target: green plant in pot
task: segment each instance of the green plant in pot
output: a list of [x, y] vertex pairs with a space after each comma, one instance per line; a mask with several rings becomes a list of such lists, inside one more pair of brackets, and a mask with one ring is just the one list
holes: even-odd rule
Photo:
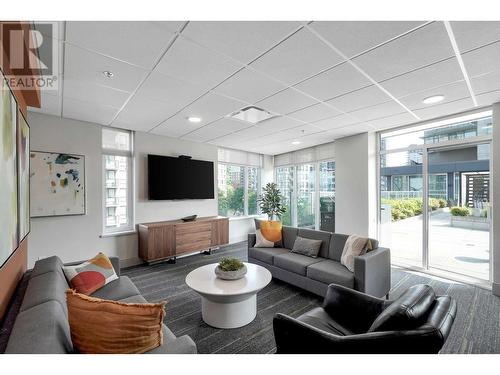
[[215, 269], [215, 273], [218, 278], [225, 280], [236, 280], [244, 277], [247, 271], [245, 264], [238, 259], [229, 257], [226, 257], [221, 259], [219, 263]]
[[268, 183], [263, 189], [263, 193], [259, 198], [259, 206], [262, 213], [267, 214], [269, 220], [260, 222], [260, 231], [264, 238], [272, 242], [277, 242], [281, 240], [281, 232], [282, 228], [281, 217], [286, 211], [286, 207], [283, 206], [282, 202], [283, 198], [280, 191], [275, 183]]

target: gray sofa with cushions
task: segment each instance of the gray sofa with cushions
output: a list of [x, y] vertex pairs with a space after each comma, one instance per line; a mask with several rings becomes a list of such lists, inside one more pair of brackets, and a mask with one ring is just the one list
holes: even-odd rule
[[[371, 239], [373, 250], [355, 258], [354, 267], [354, 272], [349, 271], [340, 261], [343, 249], [349, 235], [283, 226], [282, 233], [282, 247], [266, 248], [258, 248], [254, 247], [256, 240], [255, 234], [248, 234], [248, 261], [265, 267], [272, 273], [273, 277], [302, 288], [323, 297], [325, 296], [329, 284], [336, 284], [378, 297], [388, 296], [391, 284], [390, 261], [390, 252], [388, 248], [378, 247], [378, 241]], [[322, 240], [321, 247], [317, 258], [314, 258], [290, 252], [297, 236], [311, 239]]]
[[[54, 256], [37, 261], [32, 271], [22, 304], [11, 333], [5, 353], [10, 354], [22, 353], [27, 354], [34, 354], [38, 353], [55, 354], [75, 353], [71, 339], [65, 292], [69, 287], [62, 268], [63, 264], [58, 257]], [[133, 283], [127, 276], [120, 276], [119, 258], [109, 257], [119, 278], [109, 283], [92, 294], [93, 297], [131, 303], [143, 303], [147, 302]], [[152, 350], [147, 354], [193, 354], [197, 353], [196, 345], [189, 336], [177, 337], [163, 324], [163, 345]]]

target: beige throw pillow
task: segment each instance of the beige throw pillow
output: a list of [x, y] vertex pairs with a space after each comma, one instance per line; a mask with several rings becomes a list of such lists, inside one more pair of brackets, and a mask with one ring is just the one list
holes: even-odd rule
[[361, 255], [365, 253], [367, 249], [368, 242], [372, 242], [367, 238], [354, 235], [350, 235], [345, 243], [341, 257], [341, 263], [352, 272], [354, 272], [354, 257]]
[[254, 247], [259, 248], [273, 248], [275, 245], [276, 244], [272, 241], [267, 240], [262, 234], [260, 229], [257, 229], [255, 235], [256, 233], [256, 242], [254, 246]]

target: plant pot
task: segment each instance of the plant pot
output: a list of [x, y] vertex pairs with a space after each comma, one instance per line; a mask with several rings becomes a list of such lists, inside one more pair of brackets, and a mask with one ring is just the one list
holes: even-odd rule
[[235, 271], [224, 271], [220, 269], [220, 265], [215, 268], [215, 273], [218, 278], [225, 280], [235, 280], [243, 278], [247, 272], [247, 269], [245, 265], [240, 269]]
[[260, 227], [261, 233], [266, 240], [273, 242], [278, 242], [281, 240], [282, 236], [282, 224], [280, 221], [266, 220], [260, 222]]

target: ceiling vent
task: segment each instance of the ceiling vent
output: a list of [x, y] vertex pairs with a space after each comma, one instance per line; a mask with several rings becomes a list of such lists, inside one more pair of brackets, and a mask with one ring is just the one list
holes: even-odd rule
[[270, 112], [254, 106], [250, 106], [242, 109], [229, 115], [229, 117], [242, 121], [248, 122], [252, 124], [256, 124], [269, 119], [278, 116]]

